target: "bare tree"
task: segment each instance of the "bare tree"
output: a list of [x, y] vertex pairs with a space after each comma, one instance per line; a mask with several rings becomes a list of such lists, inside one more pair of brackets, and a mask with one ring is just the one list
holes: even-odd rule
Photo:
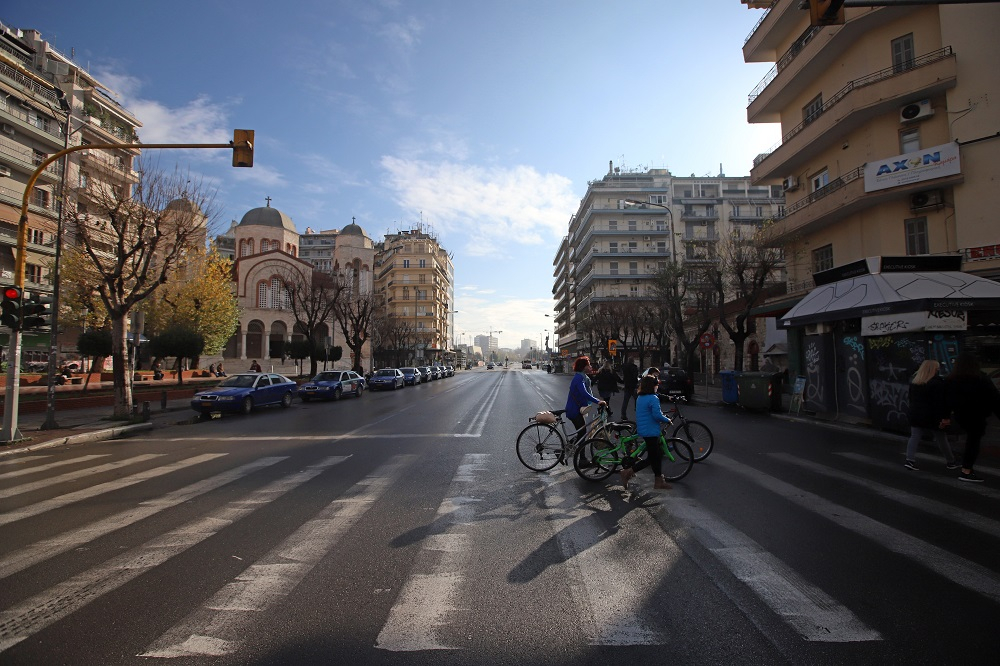
[[379, 367], [397, 367], [403, 365], [409, 352], [414, 346], [415, 336], [411, 325], [403, 319], [392, 313], [386, 314], [379, 308], [372, 320], [371, 329], [372, 333], [371, 340], [372, 355]]
[[[280, 270], [278, 276], [284, 286], [284, 306], [295, 318], [295, 329], [303, 334], [315, 346], [326, 325], [333, 320], [334, 314], [344, 294], [345, 288], [343, 280], [339, 277], [316, 270], [304, 262], [300, 265], [286, 267]], [[317, 355], [313, 353], [310, 357], [310, 376], [316, 376], [318, 365]]]
[[334, 311], [334, 315], [347, 345], [353, 353], [353, 370], [363, 375], [362, 353], [365, 342], [369, 340], [372, 320], [376, 309], [376, 299], [373, 293], [359, 293], [350, 287]]
[[176, 171], [168, 174], [141, 163], [137, 172], [123, 172], [112, 169], [101, 178], [92, 177], [80, 199], [87, 199], [68, 220], [69, 237], [68, 264], [76, 268], [75, 274], [63, 276], [64, 281], [78, 281], [75, 287], [84, 293], [97, 294], [110, 322], [113, 343], [114, 415], [120, 419], [132, 416], [132, 374], [128, 372], [127, 329], [129, 316], [133, 309], [169, 280], [186, 254], [205, 245], [210, 223], [215, 220], [214, 194], [185, 174]]
[[[682, 349], [682, 356], [679, 360], [682, 368], [690, 374], [695, 370], [695, 358], [700, 336], [712, 325], [706, 298], [699, 298], [698, 286], [704, 282], [698, 271], [692, 271], [679, 264], [669, 263], [666, 268], [658, 272], [653, 281], [653, 291], [655, 295], [655, 306], [660, 312], [651, 313], [651, 318], [661, 322], [672, 332], [672, 337]], [[661, 340], [661, 343], [669, 344], [669, 340]], [[690, 330], [694, 335], [688, 336]]]

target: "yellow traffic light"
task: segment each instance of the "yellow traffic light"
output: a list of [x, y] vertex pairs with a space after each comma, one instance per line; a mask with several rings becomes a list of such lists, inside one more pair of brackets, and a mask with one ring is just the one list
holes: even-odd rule
[[844, 4], [844, 0], [809, 0], [810, 18], [811, 25], [815, 27], [820, 26], [841, 25], [845, 23]]
[[231, 144], [233, 148], [233, 154], [232, 167], [253, 167], [253, 152], [254, 130], [246, 130], [236, 129], [234, 132], [234, 138]]

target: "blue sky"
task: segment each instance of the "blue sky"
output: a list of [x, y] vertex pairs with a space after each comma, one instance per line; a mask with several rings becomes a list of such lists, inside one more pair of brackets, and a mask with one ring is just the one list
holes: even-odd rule
[[0, 11], [0, 21], [15, 28], [32, 28], [110, 87], [144, 125], [139, 135], [144, 142], [226, 142], [236, 127], [256, 130], [255, 167], [231, 169], [229, 151], [162, 152], [160, 166], [181, 165], [217, 188], [223, 226], [266, 201], [292, 217], [299, 231], [342, 228], [354, 219], [374, 238], [423, 223], [454, 256], [456, 339], [501, 330], [500, 345], [514, 347], [551, 329], [553, 258], [589, 181], [603, 177], [610, 161], [624, 169], [667, 167], [676, 175], [717, 175], [721, 162], [727, 176], [749, 175], [753, 157], [779, 141], [779, 127], [746, 124], [747, 96], [768, 71], [768, 64], [743, 64], [741, 46], [762, 13], [733, 0], [659, 0], [646, 2], [579, 0], [467, 0], [245, 1], [87, 2], [8, 0]]

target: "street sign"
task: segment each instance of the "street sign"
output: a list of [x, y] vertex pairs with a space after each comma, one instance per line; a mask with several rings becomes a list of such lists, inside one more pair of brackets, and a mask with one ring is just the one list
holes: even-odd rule
[[701, 348], [706, 349], [710, 349], [714, 347], [716, 343], [715, 337], [711, 333], [705, 332], [707, 333], [702, 334], [699, 340], [699, 344]]

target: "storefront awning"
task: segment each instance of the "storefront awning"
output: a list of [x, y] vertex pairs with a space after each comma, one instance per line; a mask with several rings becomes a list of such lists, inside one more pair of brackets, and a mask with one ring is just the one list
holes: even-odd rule
[[782, 318], [781, 326], [785, 328], [810, 324], [898, 313], [952, 310], [1000, 310], [1000, 283], [977, 276], [957, 271], [911, 271], [887, 272], [883, 271], [840, 280], [816, 287]]

